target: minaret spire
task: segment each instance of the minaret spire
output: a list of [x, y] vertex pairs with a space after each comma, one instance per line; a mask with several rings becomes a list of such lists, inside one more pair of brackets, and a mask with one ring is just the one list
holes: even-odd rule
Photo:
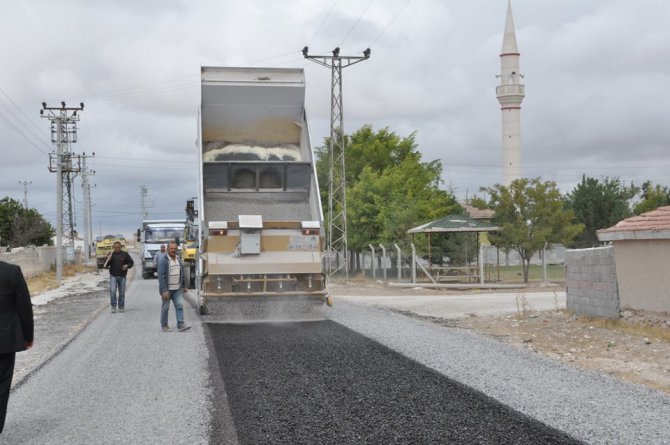
[[521, 103], [525, 95], [525, 86], [519, 82], [523, 76], [519, 72], [519, 62], [520, 54], [518, 50], [512, 13], [511, 0], [509, 0], [504, 33], [500, 58], [501, 64], [500, 83], [496, 90], [497, 97], [501, 107], [502, 115], [503, 177], [504, 185], [509, 185], [513, 180], [522, 178], [520, 117]]

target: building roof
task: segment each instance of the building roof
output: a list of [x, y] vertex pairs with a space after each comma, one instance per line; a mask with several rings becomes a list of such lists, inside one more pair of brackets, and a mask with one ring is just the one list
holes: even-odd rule
[[476, 207], [466, 204], [462, 204], [462, 206], [465, 210], [466, 214], [473, 219], [490, 219], [495, 215], [495, 211], [491, 209], [479, 209]]
[[407, 231], [407, 233], [425, 233], [448, 232], [484, 232], [501, 230], [500, 228], [481, 221], [478, 221], [465, 215], [449, 215], [444, 217], [416, 227]]
[[670, 239], [670, 206], [664, 206], [637, 216], [630, 217], [623, 220], [611, 227], [597, 231], [597, 235], [600, 241], [634, 240], [657, 239]]

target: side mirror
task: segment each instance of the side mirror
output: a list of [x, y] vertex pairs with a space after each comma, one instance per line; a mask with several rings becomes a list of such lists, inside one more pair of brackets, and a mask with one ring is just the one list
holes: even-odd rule
[[137, 229], [136, 236], [136, 238], [137, 242], [141, 242], [141, 229]]
[[175, 244], [176, 242], [177, 246], [180, 246], [181, 242], [180, 244], [180, 237], [178, 236], [175, 237]]

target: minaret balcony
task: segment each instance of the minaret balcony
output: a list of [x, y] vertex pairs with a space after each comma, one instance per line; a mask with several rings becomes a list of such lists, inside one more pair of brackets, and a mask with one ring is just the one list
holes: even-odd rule
[[519, 84], [507, 84], [505, 85], [501, 85], [496, 87], [496, 93], [497, 97], [512, 96], [521, 96], [522, 99], [525, 94], [525, 85]]

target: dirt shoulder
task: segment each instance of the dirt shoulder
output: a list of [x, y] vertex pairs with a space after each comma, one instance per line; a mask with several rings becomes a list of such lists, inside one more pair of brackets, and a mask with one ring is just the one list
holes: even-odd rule
[[[469, 329], [515, 347], [531, 351], [561, 362], [605, 374], [670, 394], [670, 317], [664, 313], [652, 318], [634, 316], [617, 321], [580, 317], [562, 309], [546, 311], [521, 310], [515, 313], [490, 316], [470, 316], [465, 318], [453, 319], [426, 316], [404, 311], [396, 311], [410, 316], [453, 328]], [[334, 295], [382, 296], [387, 295], [463, 295], [464, 291], [386, 288], [375, 282], [354, 282], [349, 284], [335, 283], [328, 286]], [[530, 288], [523, 292], [530, 292], [546, 288]]]

